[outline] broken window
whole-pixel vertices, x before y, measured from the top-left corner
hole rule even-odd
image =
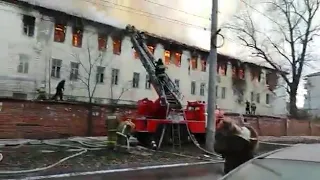
[[[139,56],[136,50],[134,48],[134,59],[139,59]]]
[[[201,83],[200,86],[200,95],[203,96],[205,95],[205,83]]]
[[[83,32],[83,28],[81,27],[73,27],[72,34],[73,32],[72,37],[72,45],[75,47],[81,47],[82,45]]]
[[[252,80],[257,80],[259,83],[261,80],[261,75],[262,71],[261,73],[261,68],[257,66],[253,66],[249,69],[251,70],[251,74]]]
[[[245,69],[242,67],[240,67],[239,70],[238,75],[240,79],[245,79]]]
[[[23,73],[27,74],[28,72],[29,63],[29,59],[30,59],[28,55],[24,54],[19,54],[19,64],[17,70],[18,73]]]
[[[145,85],[145,89],[151,89],[150,77],[147,73],[146,76],[146,80]]]
[[[77,80],[78,79],[79,67],[79,63],[73,62],[72,61],[70,65],[71,67],[70,76],[70,80]]]
[[[61,42],[61,43],[65,41],[66,31],[67,27],[66,29],[66,24],[61,23],[57,23],[55,24],[54,35],[54,41],[57,42]]]
[[[206,72],[207,61],[205,60],[201,60],[201,71]]]
[[[96,78],[96,82],[99,83],[104,83],[104,79],[105,67],[97,66]]]
[[[174,55],[174,62],[176,66],[180,67],[181,65],[181,55],[182,57],[181,53],[176,52]]]
[[[165,60],[165,64],[168,65],[170,64],[171,56],[171,52],[169,50],[165,50],[164,53]]]
[[[256,102],[259,103],[260,103],[260,94],[258,92],[256,95]]]
[[[24,34],[30,37],[33,37],[34,36],[35,26],[35,17],[31,16],[23,15],[23,30]]]
[[[112,83],[111,81],[112,85],[118,85],[119,73],[119,69],[112,69],[112,73],[111,76],[112,74],[111,78],[113,79],[111,79]]]
[[[225,76],[227,72],[227,64],[225,63],[220,63],[222,62],[218,63],[217,68],[217,73],[220,75],[224,75]]]
[[[270,104],[270,94],[267,93],[266,96],[266,104]]]
[[[132,84],[133,82],[132,87],[135,88],[139,88],[140,74],[140,73],[133,72],[135,73],[133,73],[133,77]]]
[[[102,34],[98,34],[98,50],[101,51],[105,51],[107,48],[107,41],[108,37]]]
[[[180,85],[180,80],[179,79],[175,79],[174,82],[175,84],[179,89]]]
[[[254,102],[254,92],[251,92],[251,102]]]
[[[61,74],[61,72],[62,60],[58,59],[52,59],[51,73],[51,77],[58,78],[60,78]]]
[[[196,94],[196,83],[197,82],[193,81],[191,83],[191,94],[194,95]]]
[[[122,43],[120,38],[118,37],[114,37],[112,38],[113,40],[113,54],[118,55],[122,54],[121,53],[121,47]]]
[[[148,48],[152,55],[153,53],[154,55],[154,47],[152,46],[148,46]]]
[[[277,86],[278,82],[278,76],[276,72],[270,72],[266,73],[266,85],[268,86],[269,90],[273,91]]]
[[[198,61],[197,57],[192,57],[190,61],[191,61],[191,68],[192,70],[196,70],[198,67]]]
[[[226,98],[226,87],[222,87],[221,90],[221,98],[224,99]]]

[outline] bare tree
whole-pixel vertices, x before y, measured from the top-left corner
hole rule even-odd
[[[296,96],[302,73],[305,66],[312,60],[310,46],[315,36],[317,36],[320,29],[320,25],[314,24],[320,3],[320,0],[266,0],[263,4],[266,12],[262,12],[247,3],[247,9],[245,13],[235,16],[235,21],[226,25],[226,28],[236,33],[242,44],[252,52],[252,56],[260,58],[266,62],[277,71],[284,80],[287,85],[287,92],[290,98],[290,104],[289,111],[292,116],[296,117],[297,113]],[[257,12],[265,17],[269,23],[263,21],[252,14]]]
[[[115,85],[112,84],[112,80],[111,82],[110,89],[110,105],[112,105],[113,106],[118,104],[122,97],[125,93],[131,90],[132,86],[132,81],[128,81],[122,85],[120,87],[120,91],[118,90],[114,90],[115,86]],[[115,91],[119,92],[117,93],[113,92]]]

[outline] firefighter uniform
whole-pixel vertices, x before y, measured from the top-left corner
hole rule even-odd
[[[166,68],[162,61],[161,57],[156,63],[156,67],[155,71],[156,75],[161,81],[164,80],[165,75],[166,76],[165,72],[165,68]]]
[[[41,88],[37,89],[38,95],[37,100],[46,100],[46,92],[44,87],[39,87]]]
[[[117,140],[117,144],[124,145],[128,144],[127,143],[128,138],[131,136],[131,133],[135,127],[135,124],[131,122],[131,119],[128,119],[128,120],[121,122],[119,126],[118,125],[117,136],[118,134]],[[125,136],[127,137],[124,137]]]

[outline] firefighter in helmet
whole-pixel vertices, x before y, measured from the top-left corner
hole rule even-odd
[[[161,58],[160,57],[156,63],[155,72],[157,77],[162,81],[163,81],[166,74],[165,73],[165,68],[167,67],[165,67]]]
[[[124,145],[128,144],[127,143],[126,141],[130,138],[131,134],[131,133],[135,127],[135,124],[130,120],[132,119],[128,119],[126,120],[121,122],[118,127],[117,133],[118,135],[117,140],[117,144]]]

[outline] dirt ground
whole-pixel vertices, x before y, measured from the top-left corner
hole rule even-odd
[[[15,171],[26,170],[45,167],[53,164],[66,157],[79,152],[69,147],[62,147],[39,144],[37,145],[9,146],[0,148],[3,158],[0,164],[0,179],[7,178],[24,177],[28,176],[56,174],[72,172],[90,171],[134,167],[155,165],[170,164],[195,162],[212,160],[212,158],[205,157],[202,151],[192,144],[185,145],[178,149],[175,150],[170,146],[162,148],[161,150],[166,152],[153,152],[145,150],[133,149],[131,153],[124,151],[117,151],[105,148],[98,150],[91,150],[81,155],[65,161],[51,168],[37,172],[19,174],[13,172],[10,174],[3,175],[3,171]],[[301,143],[320,143],[320,137],[309,137],[260,137],[261,141],[290,144]],[[261,152],[265,152],[262,149]]]
[[[25,145],[27,146],[15,147],[5,147],[1,148],[3,159],[0,163],[0,179],[4,177],[8,178],[11,177],[22,177],[26,176],[55,174],[72,172],[101,170],[144,166],[181,163],[198,162],[208,160],[208,158],[204,157],[202,152],[196,148],[188,145],[181,148],[180,153],[184,155],[170,154],[176,152],[170,147],[161,150],[167,152],[152,152],[148,151],[134,150],[130,153],[123,150],[119,151],[104,148],[100,150],[90,150],[83,154],[63,162],[56,166],[43,171],[31,173],[24,173],[20,175],[14,172],[9,175],[1,175],[3,171],[15,171],[26,170],[44,167],[51,165],[66,157],[79,152],[71,152],[67,150],[71,148],[58,147],[45,145]]]

